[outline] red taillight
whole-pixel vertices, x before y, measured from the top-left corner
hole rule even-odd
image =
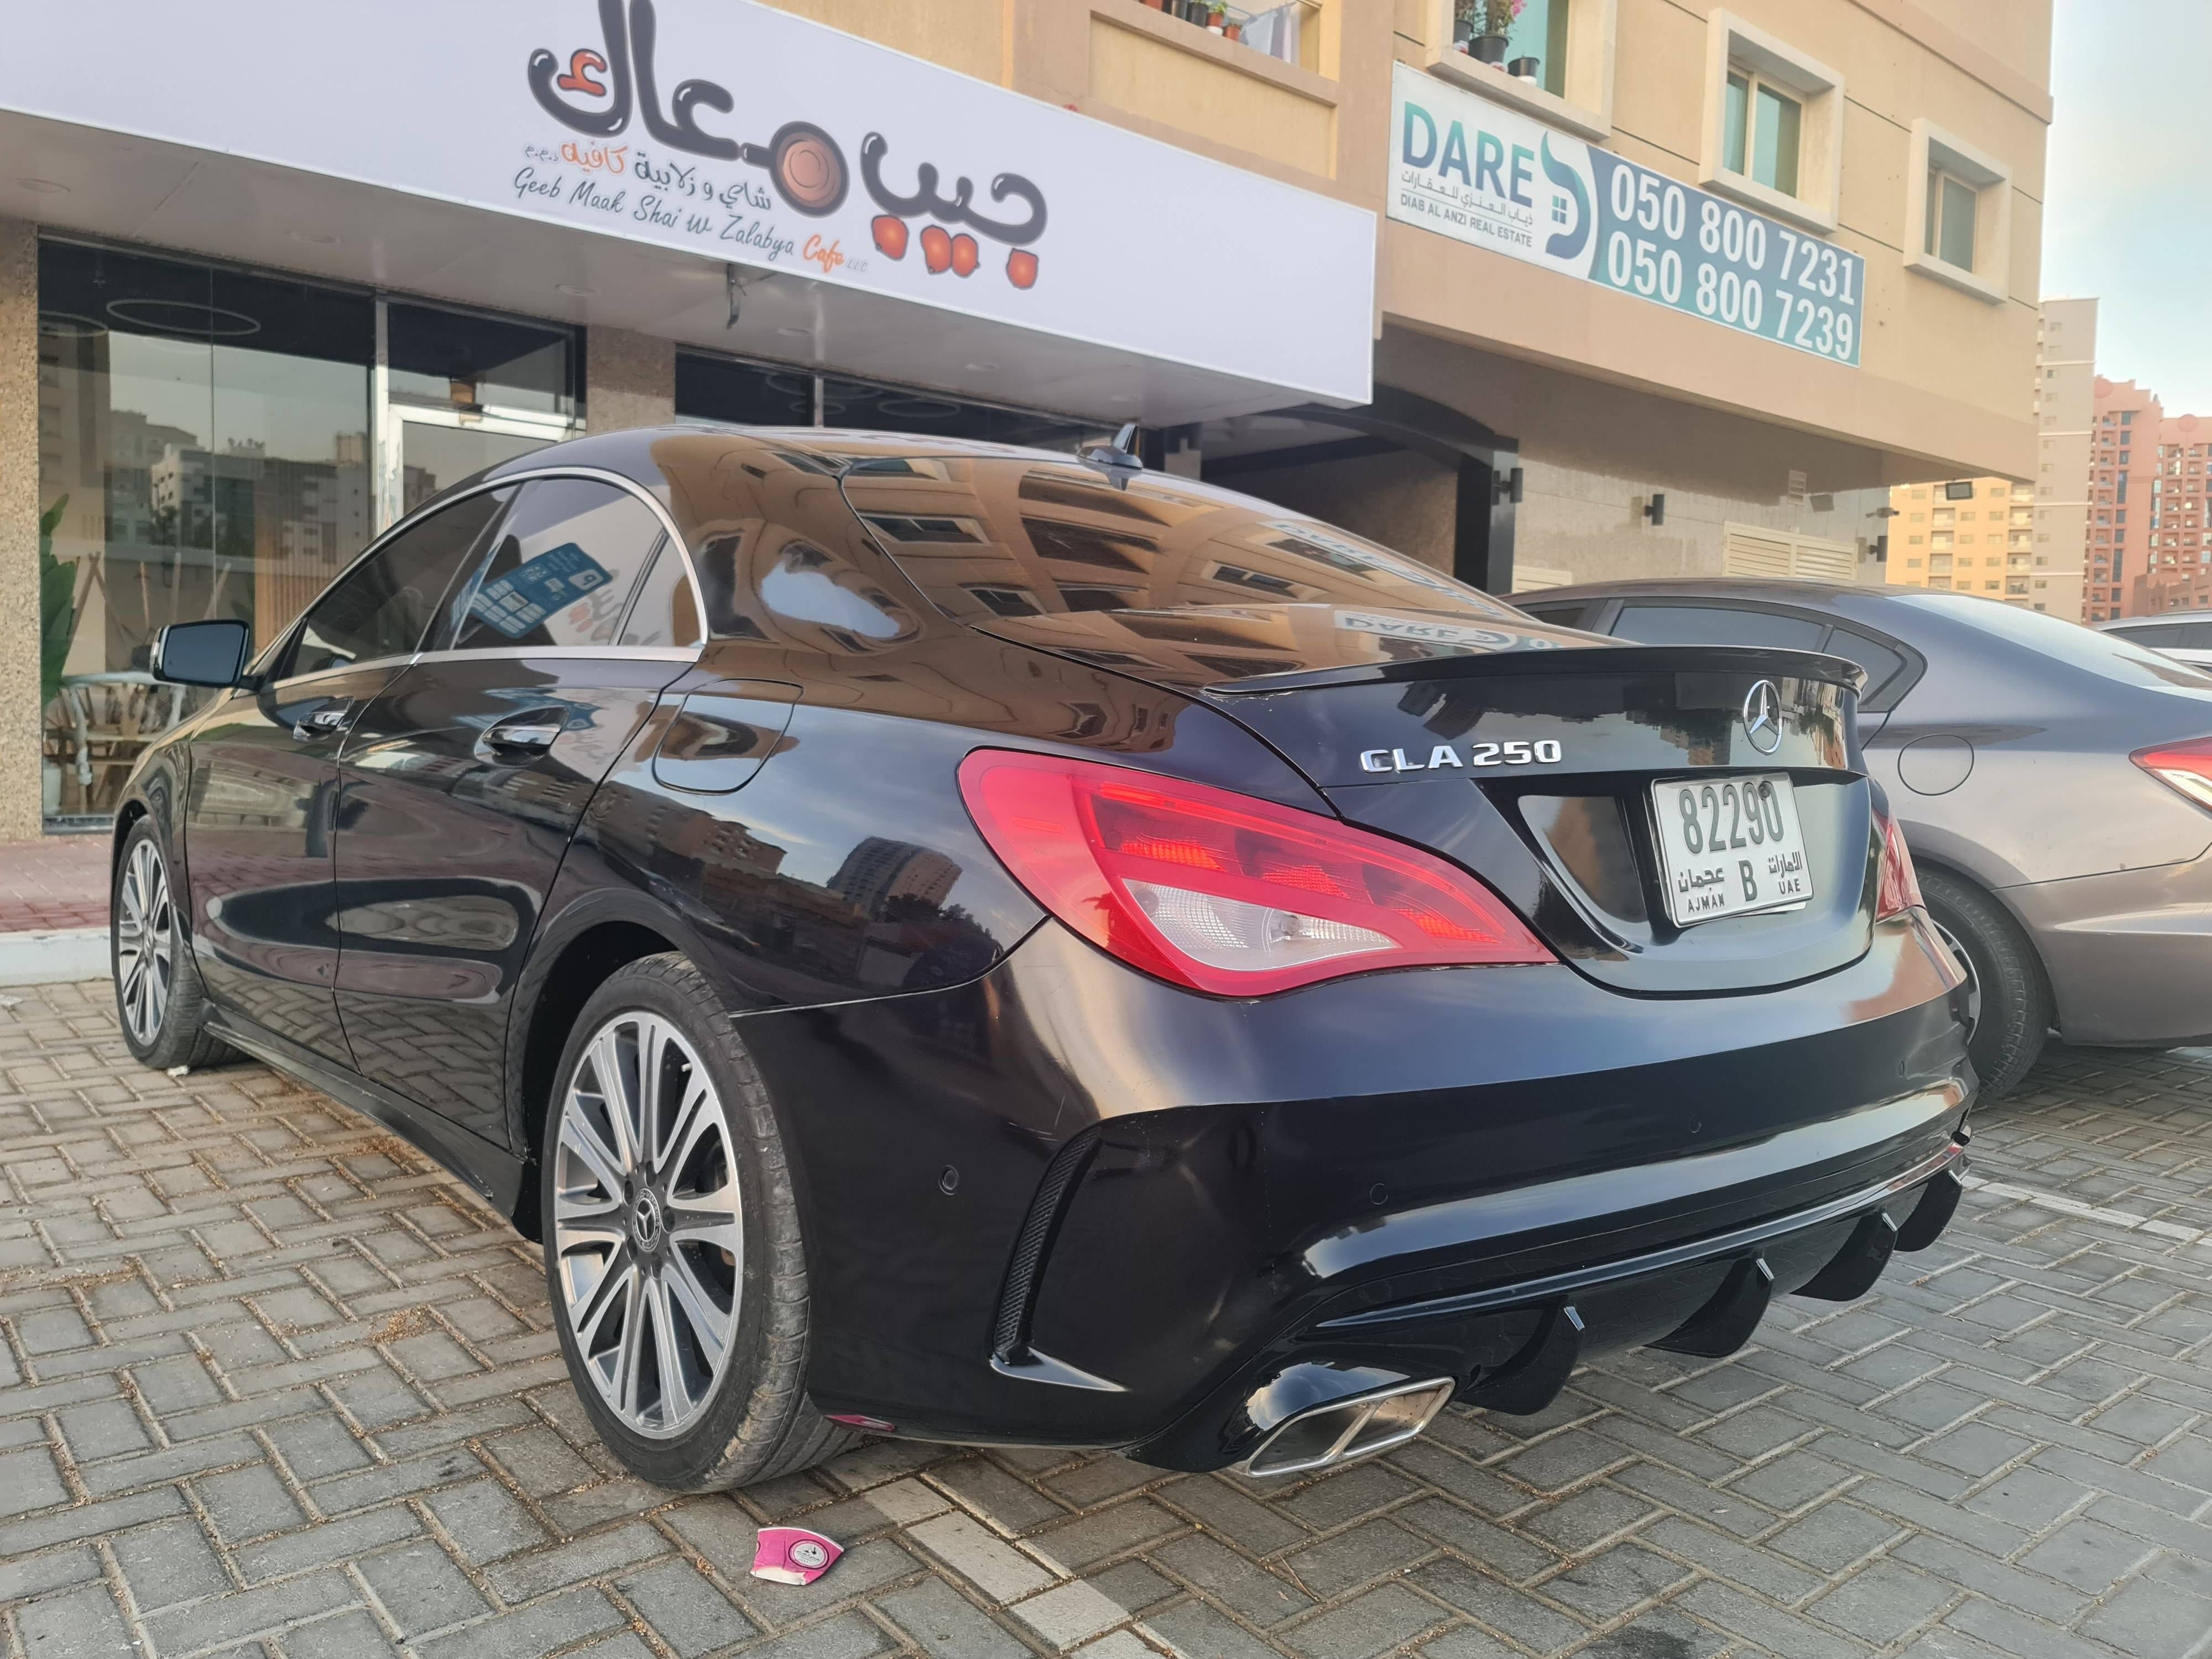
[[[1556,958],[1495,895],[1445,860],[1338,821],[1218,789],[1115,766],[1022,752],[985,750],[970,753],[958,771],[963,796],[988,843],[1035,898],[1064,923],[1119,959],[1166,981],[1216,994],[1255,997],[1353,973],[1420,965],[1546,963]]]
[[[2212,810],[2212,737],[2148,747],[2133,753],[2130,757],[2137,764],[2201,806]]]
[[[1883,835],[1883,850],[1878,885],[1876,921],[1881,921],[1924,905],[1909,850],[1895,819],[1884,811],[1875,814]]]

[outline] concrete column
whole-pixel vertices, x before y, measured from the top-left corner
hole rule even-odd
[[[32,839],[41,835],[40,619],[37,532],[39,511],[36,235],[32,224],[0,218],[0,841]]]
[[[674,418],[675,347],[672,342],[624,330],[591,325],[586,337],[586,427],[592,434],[665,424]]]

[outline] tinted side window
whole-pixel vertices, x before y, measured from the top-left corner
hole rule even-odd
[[[659,518],[637,498],[611,484],[588,479],[547,478],[526,482],[468,595],[453,648],[614,645],[629,601],[663,533]]]
[[[695,595],[681,554],[664,539],[631,607],[621,636],[621,644],[645,647],[690,647],[700,644],[702,634]]]
[[[1650,644],[1719,644],[1817,649],[1829,629],[1825,622],[1757,611],[1729,607],[1629,603],[1622,606],[1613,629],[1613,635]]]
[[[439,605],[513,492],[488,492],[468,497],[442,509],[389,541],[339,579],[307,611],[286,673],[297,675],[386,657],[411,654],[418,648]]]

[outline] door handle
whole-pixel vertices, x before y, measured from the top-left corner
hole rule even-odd
[[[566,728],[565,720],[548,713],[507,718],[486,729],[477,746],[480,757],[489,758],[495,756],[513,756],[518,753],[541,754],[550,750]]]
[[[343,732],[351,722],[353,710],[346,704],[331,704],[315,709],[295,723],[292,732],[296,739],[305,741]]]

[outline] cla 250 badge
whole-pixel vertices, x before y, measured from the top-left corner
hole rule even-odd
[[[1460,769],[1559,763],[1564,757],[1561,744],[1553,738],[1532,741],[1481,742],[1469,745],[1465,758],[1454,745],[1439,744],[1432,746],[1426,759],[1410,757],[1403,748],[1377,748],[1360,752],[1360,766],[1364,772],[1393,775],[1442,769]]]

